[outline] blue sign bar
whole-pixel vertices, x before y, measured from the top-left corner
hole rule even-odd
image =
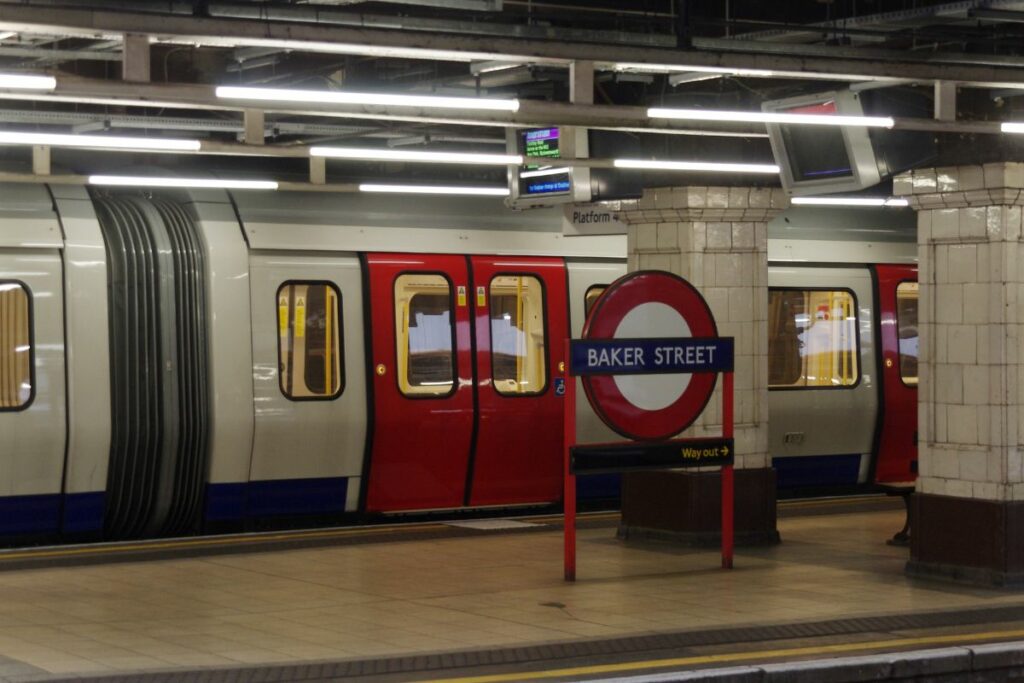
[[[734,339],[730,337],[710,338],[655,338],[633,339],[570,340],[570,373],[575,376],[605,374],[623,375],[632,374],[655,374],[729,372],[733,370]]]

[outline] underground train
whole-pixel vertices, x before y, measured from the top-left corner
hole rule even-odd
[[[501,508],[558,503],[561,494],[562,342],[570,333],[579,336],[586,312],[607,285],[625,272],[625,236],[563,237],[560,210],[507,211],[499,200],[198,190],[98,192],[79,186],[7,184],[0,194],[0,537],[132,538],[245,528],[276,520],[370,519],[379,514]],[[916,414],[916,252],[912,222],[856,212],[804,213],[792,209],[770,227],[769,321],[770,446],[780,485],[790,489],[912,480]],[[579,441],[616,440],[578,393]],[[580,494],[603,495],[614,482],[583,479]]]

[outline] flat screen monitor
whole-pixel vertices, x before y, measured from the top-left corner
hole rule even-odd
[[[791,194],[798,195],[856,191],[877,184],[880,180],[878,164],[867,127],[768,124],[767,128],[774,155],[780,167],[783,187]],[[765,102],[762,106],[763,111],[783,113],[864,116],[863,110],[857,94],[849,91],[838,91]]]
[[[569,129],[558,127],[546,127],[514,130],[509,128],[508,147],[509,152],[532,158],[520,167],[510,167],[509,173],[510,193],[508,204],[514,208],[524,208],[564,203],[575,201],[576,185],[581,176],[585,177],[587,197],[589,201],[589,178],[588,169],[572,169],[560,161],[562,157],[587,156],[586,129]]]

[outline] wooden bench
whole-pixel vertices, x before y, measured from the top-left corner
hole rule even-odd
[[[910,497],[915,490],[915,481],[906,481],[904,482],[891,482],[879,484],[879,488],[888,496],[902,496],[906,514],[904,527],[895,534],[886,543],[895,546],[909,546],[911,529],[911,520]]]

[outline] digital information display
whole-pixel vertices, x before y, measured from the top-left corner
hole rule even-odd
[[[519,170],[519,196],[540,196],[570,193],[573,189],[569,170],[530,162]],[[543,128],[520,131],[519,149],[522,154],[529,157],[544,157],[554,160],[560,158],[560,130],[556,128]]]
[[[786,147],[795,180],[802,181],[830,178],[852,177],[854,173],[842,131],[839,127],[819,126],[804,126],[782,125],[781,131],[786,143]],[[838,112],[834,99],[817,104],[785,109],[786,113],[800,114],[833,115]]]

